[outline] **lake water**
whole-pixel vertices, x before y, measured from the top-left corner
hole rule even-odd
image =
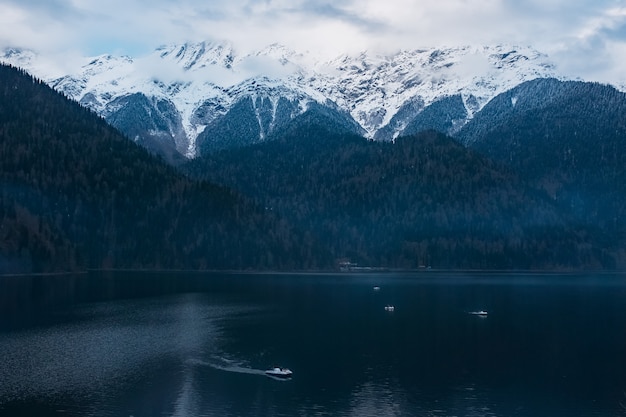
[[[88,274],[71,277],[0,277],[0,416],[485,416],[556,417],[626,416],[626,275],[595,275],[451,274],[436,272],[409,274],[159,274],[120,273]],[[295,374],[290,381],[278,381],[265,376],[263,371],[274,364],[291,368]],[[468,311],[488,310],[488,317],[469,315]]]

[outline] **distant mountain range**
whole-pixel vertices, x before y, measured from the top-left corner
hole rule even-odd
[[[159,47],[148,56],[134,58],[108,55],[86,58],[81,66],[62,77],[51,75],[41,63],[43,57],[30,50],[7,49],[0,54],[0,61],[24,68],[57,90],[93,110],[132,139],[159,153],[172,161],[180,161],[180,156],[193,157],[216,150],[261,142],[280,133],[294,119],[307,112],[320,112],[332,118],[339,129],[372,139],[388,140],[432,127],[449,134],[455,134],[494,97],[528,80],[560,76],[548,57],[530,48],[504,45],[402,51],[386,56],[367,53],[347,55],[324,61],[309,54],[296,52],[279,45],[271,45],[262,50],[240,55],[231,45],[202,42]]]
[[[33,71],[42,82],[14,69],[3,69],[0,85],[0,268],[44,270],[90,267],[281,269],[328,269],[339,260],[390,268],[605,269],[626,268],[626,94],[609,85],[562,79],[546,57],[528,48],[487,47],[401,52],[386,58],[364,54],[322,62],[275,45],[257,53],[240,56],[229,46],[203,43],[160,48],[151,56],[137,59],[104,56],[88,60],[75,74],[47,78],[38,56],[31,51],[5,50],[3,60]],[[133,141],[166,158],[173,168],[111,130],[95,112]]]

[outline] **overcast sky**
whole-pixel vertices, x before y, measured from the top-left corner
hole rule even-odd
[[[0,47],[14,46],[29,48],[64,59],[65,54],[97,55],[107,53],[141,56],[164,44],[204,40],[216,41],[229,40],[241,51],[258,48],[277,42],[298,50],[306,50],[333,56],[343,52],[412,49],[423,47],[505,43],[533,47],[551,56],[563,72],[596,81],[621,82],[626,79],[626,0],[311,0],[0,0]]]

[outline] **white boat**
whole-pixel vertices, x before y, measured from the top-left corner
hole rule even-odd
[[[484,310],[480,310],[478,311],[472,311],[468,313],[471,315],[473,315],[485,317],[488,315],[488,312]]]
[[[387,305],[389,306],[385,306],[385,311],[393,312],[395,309],[395,307],[391,305]]]
[[[273,368],[266,370],[265,373],[267,375],[276,378],[284,379],[291,378],[293,374],[293,373],[290,369],[286,368],[277,367],[273,367]]]

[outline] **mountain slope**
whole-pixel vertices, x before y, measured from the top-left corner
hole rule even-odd
[[[422,132],[428,130],[434,130],[445,133],[452,134],[456,133],[467,121],[470,116],[466,108],[461,95],[445,97],[436,101],[422,111],[407,124],[401,134],[407,136]]]
[[[546,56],[531,49],[502,45],[479,47],[433,48],[399,52],[385,56],[366,53],[347,55],[328,61],[273,45],[258,51],[239,53],[230,45],[202,42],[160,47],[148,56],[135,58],[106,55],[87,59],[82,67],[62,77],[47,75],[38,63],[37,55],[29,51],[6,50],[0,60],[30,69],[55,88],[101,115],[132,139],[148,144],[158,151],[175,149],[189,158],[198,155],[200,149],[218,149],[260,142],[274,134],[279,134],[286,121],[306,112],[312,105],[323,106],[340,117],[350,116],[355,133],[380,140],[389,140],[412,131],[403,131],[423,109],[447,97],[457,97],[462,103],[462,117],[453,119],[453,130],[459,128],[496,95],[530,79],[558,75]],[[248,128],[232,132],[233,124],[242,124],[244,115]]]
[[[495,98],[469,123],[459,133],[458,138],[474,149],[490,157],[505,163],[521,174],[527,182],[536,184],[545,191],[560,205],[572,211],[582,224],[592,224],[609,232],[614,242],[626,242],[626,137],[626,95],[612,87],[595,83],[563,82],[551,78],[525,83]]]
[[[220,152],[194,160],[187,167],[191,173],[234,188],[255,198],[269,209],[286,216],[291,222],[326,244],[338,258],[346,257],[360,264],[391,267],[414,268],[424,265],[458,268],[594,268],[613,266],[612,258],[595,240],[593,228],[580,228],[568,215],[564,215],[545,195],[530,190],[510,171],[470,150],[448,137],[434,132],[426,132],[414,137],[398,138],[395,143],[370,141],[353,135],[335,135],[321,119],[288,129],[282,138],[242,149]]]
[[[67,99],[27,74],[14,68],[0,65],[0,233],[0,272],[65,270],[86,268],[190,268],[197,269],[286,268],[290,269],[320,267],[330,258],[310,240],[298,234],[281,219],[259,208],[227,189],[204,182],[191,181],[128,140],[90,111]]]

